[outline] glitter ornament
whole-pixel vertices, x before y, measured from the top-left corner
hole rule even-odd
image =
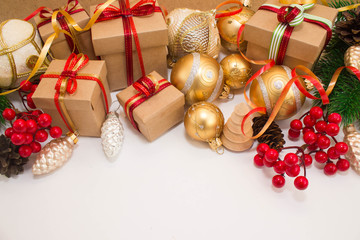
[[[103,150],[106,156],[109,158],[115,157],[120,151],[123,143],[124,133],[123,125],[118,117],[115,112],[111,112],[107,115],[106,119],[103,124],[101,130],[101,137]]]
[[[241,55],[237,54],[231,54],[223,59],[220,63],[221,66],[223,70],[224,79],[224,83],[230,87],[232,89],[239,89],[245,86],[246,82],[250,78],[251,74],[251,66],[249,62],[244,59]]]
[[[73,151],[74,147],[78,140],[74,134],[70,133],[65,137],[60,138],[51,140],[50,142],[45,145],[36,157],[35,163],[33,164],[32,169],[34,175],[41,175],[49,173],[59,168],[67,162],[71,155]]]
[[[171,68],[177,60],[186,55],[194,52],[207,54],[214,58],[218,57],[220,50],[220,39],[218,30],[216,26],[215,14],[215,10],[203,12],[201,11],[184,8],[178,8],[169,13],[170,14],[166,17],[166,21],[168,28],[169,50],[168,63]]]
[[[355,45],[350,47],[346,50],[346,51],[344,55],[344,62],[345,66],[350,66],[360,70],[360,45]],[[348,69],[349,72],[353,74],[354,74],[352,71]]]
[[[360,133],[358,132],[353,124],[351,124],[346,127],[344,127],[344,142],[348,145],[349,149],[345,157],[349,160],[351,165],[356,172],[360,174]]]
[[[266,107],[267,113],[269,115],[271,114],[272,110],[276,103],[285,86],[291,78],[291,69],[285,66],[275,65],[253,81],[250,88],[250,98],[253,103],[259,107]],[[292,84],[278,113],[275,119],[280,120],[289,118],[296,114],[302,107],[305,101],[305,97],[298,89],[295,84]],[[299,79],[300,83],[305,87],[305,82],[301,79]]]
[[[194,53],[185,56],[178,61],[174,67],[171,73],[171,83],[185,95],[186,104],[190,105],[202,101],[206,101],[211,102],[218,98],[222,91],[224,86],[223,81],[223,71],[221,67],[217,61],[209,56],[204,54]]]

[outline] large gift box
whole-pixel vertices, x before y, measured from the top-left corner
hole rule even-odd
[[[75,53],[81,53],[86,54],[89,58],[94,60],[98,58],[95,55],[94,50],[92,45],[91,36],[90,30],[86,31],[80,33],[76,31],[70,26],[65,18],[60,14],[57,19],[57,24],[59,29],[63,29],[68,31],[73,37],[74,41],[68,36],[62,33],[60,34],[58,38],[55,38],[52,45],[50,49],[53,56],[57,59],[67,59],[73,51],[72,47],[74,43],[78,47],[75,49]],[[50,11],[44,8],[34,19],[39,31],[41,37],[44,42],[47,40],[50,35],[54,33],[54,30],[51,21],[51,17],[52,13],[57,10]],[[88,22],[90,18],[88,14],[76,0],[69,0],[67,5],[61,8],[71,15],[74,20],[81,28],[85,27]]]
[[[132,29],[131,37],[132,45],[131,50],[126,46],[125,37],[126,36],[121,12],[119,8],[119,1],[115,1],[108,9],[115,12],[116,17],[110,17],[105,20],[101,20],[102,16],[99,19],[92,27],[92,39],[95,52],[97,56],[101,56],[102,59],[106,61],[108,72],[108,78],[109,86],[111,91],[122,89],[132,84],[126,79],[131,72],[126,65],[126,55],[132,54],[132,71],[134,80],[138,79],[142,76],[149,73],[146,71],[154,70],[163,76],[167,76],[167,45],[168,41],[167,28],[163,15],[158,6],[156,5],[158,11],[152,12],[153,11],[146,12],[144,16],[140,16],[134,13],[138,8],[133,6],[139,2],[135,1],[130,2],[131,7],[129,11],[133,11],[132,19],[134,24],[139,41],[142,57],[146,73],[142,74],[138,56],[136,44],[134,40],[134,35],[133,27],[128,27]],[[95,12],[97,6],[92,6],[90,9],[91,14]],[[102,15],[106,14],[106,9]]]
[[[54,126],[59,126],[66,133],[68,129],[57,108],[55,103],[56,87],[59,83],[59,76],[67,76],[76,77],[71,86],[77,85],[75,91],[70,93],[66,92],[64,98],[63,102],[71,120],[74,124],[77,130],[81,136],[90,136],[99,137],[101,133],[101,127],[105,119],[107,112],[107,108],[111,103],[111,98],[106,77],[107,72],[105,62],[101,60],[90,60],[84,67],[77,71],[64,71],[66,60],[53,60],[41,80],[32,98],[36,106],[52,116]],[[68,84],[72,83],[68,79]],[[104,95],[108,103],[106,104]],[[77,84],[73,84],[76,80]]]
[[[149,141],[153,141],[175,125],[183,120],[184,112],[185,99],[183,94],[155,71],[141,78],[135,83],[117,94],[117,97],[125,112],[134,127],[140,131]]]
[[[276,64],[282,64],[292,68],[300,64],[305,66],[311,68],[321,53],[330,35],[331,37],[331,29],[328,27],[328,31],[323,27],[322,27],[305,19],[318,19],[322,26],[333,25],[338,12],[336,9],[316,4],[314,6],[304,11],[305,20],[294,26],[292,33],[290,33],[290,39],[287,46],[280,46],[279,53],[285,51],[285,56],[282,62]],[[272,57],[269,54],[270,45],[275,30],[279,23],[279,15],[275,12],[267,10],[263,10],[260,8],[251,19],[247,22],[243,32],[244,40],[248,41],[246,56],[253,60],[264,60]],[[268,0],[263,7],[275,9],[279,6],[287,6],[279,3],[277,0]],[[253,70],[254,71],[258,70],[261,66],[255,66]],[[283,41],[279,37],[274,43]],[[280,33],[282,29],[278,30],[275,32]],[[286,31],[283,35],[287,35]]]

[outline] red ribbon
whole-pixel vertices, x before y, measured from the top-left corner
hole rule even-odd
[[[160,7],[155,6],[156,0],[142,0],[130,8],[129,0],[119,0],[120,8],[111,5],[104,10],[99,17],[96,22],[98,22],[121,18],[123,23],[124,28],[125,44],[126,63],[127,75],[127,80],[128,86],[132,85],[134,81],[133,78],[133,68],[132,45],[132,37],[133,35],[136,47],[140,65],[142,76],[145,76],[145,70],[141,50],[140,44],[134,22],[132,17],[138,17],[150,15],[156,12],[162,12]],[[98,5],[97,7],[97,8],[102,5]]]
[[[260,10],[264,10],[271,11],[277,13],[277,18],[279,22],[286,23],[288,24],[285,30],[283,37],[281,41],[277,59],[276,60],[276,64],[281,65],[282,65],[285,57],[287,47],[294,27],[291,27],[288,23],[292,21],[300,12],[300,10],[296,7],[284,6],[279,9],[273,7],[267,6],[262,6],[258,9]],[[326,41],[324,45],[324,49],[326,46],[329,42],[332,36],[332,30],[325,24],[321,22],[305,18],[304,17],[304,21],[307,22],[311,23],[316,24],[323,28],[327,31],[327,36]]]

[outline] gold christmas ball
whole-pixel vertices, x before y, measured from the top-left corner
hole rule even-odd
[[[244,7],[242,11],[240,13],[230,16],[219,18],[217,24],[219,32],[221,38],[221,42],[222,46],[230,51],[236,52],[240,50],[238,49],[237,44],[237,38],[238,32],[240,27],[244,24],[253,16],[255,12],[250,9],[246,7]],[[246,50],[247,44],[247,42],[244,42],[240,44],[240,49],[242,52]],[[224,12],[230,12],[239,9],[239,7],[233,7],[228,9]]]
[[[220,63],[221,66],[223,70],[224,79],[224,83],[233,89],[239,89],[245,86],[246,82],[250,78],[251,74],[251,64],[240,55],[238,54],[231,54],[223,59]]]
[[[200,102],[192,105],[185,114],[184,123],[187,134],[192,138],[196,140],[209,142],[216,138],[219,138],[222,132],[224,124],[224,119],[223,115],[221,111],[218,107],[211,103],[205,102]]]
[[[186,104],[190,105],[194,103],[202,101],[206,101],[211,102],[218,98],[223,88],[223,71],[221,67],[217,61],[213,58],[207,55],[203,54],[195,53],[186,55],[177,62],[172,70],[170,80],[171,78],[171,83],[185,95]]]
[[[250,100],[255,104],[260,107],[266,107],[268,115],[270,114],[284,88],[287,83],[291,78],[291,69],[285,66],[276,65],[270,69],[254,80],[251,85],[250,90]],[[277,115],[276,119],[280,120],[289,118],[297,113],[305,102],[305,97],[298,89],[294,83],[288,92],[282,105]],[[301,78],[300,83],[305,87],[304,81]]]
[[[168,60],[169,66],[172,67],[177,60],[186,55],[195,52],[207,54],[214,58],[218,57],[220,50],[220,38],[216,23],[215,17],[216,11],[201,11],[184,8],[173,9],[166,18],[166,22],[168,27],[168,35],[169,43],[168,47],[169,51]]]
[[[351,66],[359,70],[360,70],[360,46],[358,45],[353,45],[347,49],[344,55],[344,62],[345,66]],[[354,74],[351,70],[347,69],[350,73]]]

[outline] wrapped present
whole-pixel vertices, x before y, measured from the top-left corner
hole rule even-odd
[[[75,54],[82,53],[86,55],[91,59],[95,60],[97,59],[94,52],[91,39],[91,35],[90,31],[85,31],[80,33],[75,30],[64,16],[60,12],[57,16],[57,23],[60,29],[65,30],[71,34],[72,38],[69,36],[64,34],[60,34],[58,38],[55,39],[50,49],[53,55],[57,59],[67,59],[74,49]],[[40,11],[40,13],[34,19],[41,37],[44,42],[47,40],[50,35],[54,33],[54,30],[51,21],[51,17],[54,11],[58,10],[56,9],[52,10],[45,8]],[[87,24],[90,19],[88,14],[80,4],[77,0],[68,0],[67,6],[60,8],[70,14],[76,23],[82,28]]]
[[[307,4],[301,5],[293,4],[288,6],[283,4],[279,4],[277,0],[269,0],[259,8],[255,14],[246,24],[244,31],[244,40],[248,41],[246,56],[251,59],[256,60],[274,59],[278,65],[285,65],[292,68],[300,64],[305,66],[311,68],[330,39],[332,31],[331,29],[338,12],[336,9],[316,4]],[[252,71],[258,70],[261,66],[255,66]]]
[[[32,98],[36,106],[52,116],[54,125],[60,126],[65,133],[68,129],[72,132],[77,132],[82,136],[92,136],[99,137],[101,133],[101,126],[105,119],[111,99],[107,82],[106,77],[107,72],[105,62],[101,60],[90,60],[82,54],[71,54],[68,60],[53,60],[44,75],[42,75],[41,80]]]
[[[183,120],[184,112],[185,99],[183,94],[155,71],[141,78],[132,85],[117,94],[117,97],[120,103],[124,107],[124,111],[134,127],[142,133],[149,141],[153,141],[175,125]]]
[[[110,90],[112,91],[124,88],[131,85],[135,80],[147,74],[146,70],[154,70],[163,76],[167,76],[167,45],[168,41],[167,28],[161,9],[156,4],[156,0],[142,0],[138,2],[129,3],[129,0],[121,0],[115,2],[104,10],[96,22],[92,27],[92,39],[95,52],[97,56],[101,56],[102,59],[106,61],[108,72],[108,79]],[[98,9],[100,5],[89,8],[92,13]]]

